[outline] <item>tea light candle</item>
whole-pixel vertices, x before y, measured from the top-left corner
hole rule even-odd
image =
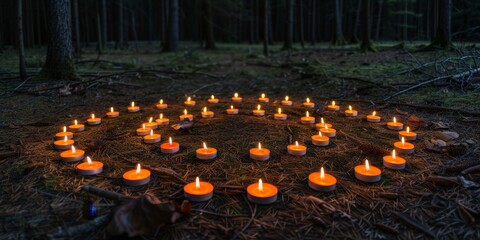
[[[188,119],[189,121],[193,121],[193,116],[192,114],[188,114],[187,109],[184,109],[184,114],[179,116],[180,120]]]
[[[243,101],[241,100],[243,100],[241,96],[240,98],[237,92],[236,94],[235,92],[234,97],[232,97],[232,101],[235,102],[239,103]]]
[[[298,141],[295,141],[295,144],[288,145],[287,148],[287,152],[292,155],[297,156],[302,156],[306,154],[307,148],[306,146],[300,145],[299,145]]]
[[[329,192],[335,190],[337,181],[335,177],[329,174],[326,174],[323,167],[321,167],[320,172],[314,172],[309,175],[308,180],[308,186],[314,190],[322,192]]]
[[[376,111],[373,111],[371,115],[367,115],[367,121],[370,122],[379,122],[381,121],[381,117],[376,115]]]
[[[156,121],[158,126],[162,126],[167,125],[169,124],[169,120],[168,118],[164,118],[163,115],[163,113],[160,113],[159,116],[158,120],[157,118]]]
[[[233,107],[233,105],[231,105],[229,109],[225,110],[227,111],[227,114],[231,115],[235,115],[239,113],[239,109]]]
[[[135,106],[135,102],[133,100],[131,103],[131,106],[128,107],[128,112],[134,113],[132,112],[137,112],[141,109],[140,108],[139,106]]]
[[[335,137],[336,135],[336,129],[332,128],[329,128],[328,125],[325,125],[325,127],[320,129],[320,132],[330,138]]]
[[[179,143],[175,142],[173,142],[171,137],[169,137],[169,141],[166,143],[161,144],[160,148],[162,153],[169,153],[169,154],[178,152],[179,150]]]
[[[282,105],[286,106],[290,106],[294,103],[293,102],[289,100],[289,96],[286,96],[284,101],[283,99],[281,102]]]
[[[149,134],[144,136],[143,138],[145,143],[146,143],[150,144],[159,142],[161,139],[161,135],[159,134],[155,134],[152,129],[150,129],[150,133]]]
[[[303,104],[304,107],[310,108],[314,108],[315,104],[316,103],[310,102],[310,99],[308,98],[306,98],[306,100]]]
[[[274,185],[267,183],[263,183],[261,179],[259,179],[258,183],[256,183],[252,184],[247,187],[247,196],[248,200],[254,203],[261,204],[270,204],[276,201],[277,200],[278,190]]]
[[[189,201],[196,202],[202,202],[210,200],[213,196],[213,192],[214,188],[212,184],[208,182],[204,182],[199,180],[199,177],[196,177],[196,181],[194,182],[189,183],[184,186],[184,195]]]
[[[191,107],[195,106],[196,102],[192,100],[191,101],[191,97],[188,97],[186,101],[184,101],[184,104],[189,107]]]
[[[89,125],[99,125],[101,122],[101,118],[99,118],[95,117],[95,114],[91,114],[91,118],[87,119],[88,126]]]
[[[73,125],[69,125],[69,130],[73,132],[80,132],[85,130],[85,125],[83,124],[78,124],[78,121],[76,120],[74,120],[74,124]]]
[[[318,146],[327,146],[329,143],[329,137],[325,136],[323,136],[321,131],[319,131],[318,135],[315,135],[311,136],[312,144]]]
[[[394,149],[391,156],[388,155],[383,157],[383,165],[388,168],[396,170],[401,170],[405,168],[406,160],[403,158],[396,156],[396,152]]]
[[[69,163],[70,162],[74,162],[82,160],[84,158],[84,154],[85,152],[83,150],[77,149],[73,146],[71,146],[71,149],[66,151],[61,152],[60,155],[61,159],[65,162]]]
[[[63,140],[60,140],[54,141],[54,145],[55,149],[59,150],[63,150],[70,149],[73,144],[74,144],[74,140],[70,139],[66,136],[65,135]]]
[[[339,111],[340,107],[341,106],[336,105],[335,101],[332,101],[332,104],[327,106],[327,109],[331,111]]]
[[[280,108],[278,108],[278,113],[274,114],[274,119],[277,120],[286,120],[287,118],[287,114],[282,113],[282,109]]]
[[[115,108],[111,107],[109,112],[106,113],[107,117],[110,118],[115,118],[119,116],[119,112],[118,111],[114,111],[114,109]]]
[[[219,101],[219,100],[217,97],[216,99],[214,95],[211,95],[211,98],[209,99],[208,100],[209,103],[218,103]]]
[[[102,163],[98,161],[92,161],[90,157],[86,156],[87,161],[79,164],[75,167],[77,171],[80,175],[93,175],[101,173],[103,170],[103,163]]]
[[[137,166],[135,170],[131,170],[124,173],[123,176],[123,180],[126,185],[131,186],[138,186],[147,184],[150,181],[151,173],[149,170],[141,168],[140,164],[137,164]]]
[[[353,107],[350,105],[349,104],[349,109],[347,110],[345,110],[345,116],[350,117],[354,117],[358,115],[358,111],[351,108]]]
[[[376,182],[380,181],[381,177],[381,170],[378,168],[370,165],[368,160],[365,160],[365,165],[357,165],[354,169],[355,173],[355,177],[359,180],[363,181],[364,182]]]
[[[64,137],[67,137],[67,139],[72,139],[73,137],[73,133],[67,131],[67,127],[65,126],[63,126],[63,130],[60,132],[56,133],[55,138],[55,139],[59,140],[60,139],[64,139]]]
[[[303,117],[301,117],[301,123],[304,124],[311,124],[315,123],[315,117],[313,117],[309,116],[309,113],[310,112],[306,111],[306,115]]]
[[[403,136],[404,137],[406,141],[412,141],[416,140],[417,136],[418,135],[414,132],[412,132],[411,133],[409,125],[408,127],[407,125],[406,130],[407,131],[401,131],[400,130],[399,135],[400,140]]]
[[[387,122],[387,127],[392,130],[402,130],[403,128],[403,123],[397,122],[396,117],[394,117],[393,120],[393,122]]]
[[[208,107],[204,107],[202,113],[201,112],[202,118],[213,118],[214,116],[214,112],[212,111],[208,111],[207,108]]]
[[[321,117],[321,122],[316,124],[315,125],[317,130],[321,130],[320,129],[325,127],[325,125],[327,125],[329,129],[330,128],[332,127],[332,124],[326,123],[325,124],[324,119],[325,118]]]
[[[163,99],[160,99],[158,103],[156,104],[156,108],[159,109],[164,109],[168,108],[168,104],[164,103]]]
[[[250,158],[254,160],[260,161],[264,161],[269,159],[270,157],[270,150],[265,148],[262,148],[260,141],[258,144],[258,148],[252,148],[249,150]]]
[[[203,160],[207,160],[216,158],[217,154],[217,149],[213,148],[208,148],[205,142],[203,142],[203,148],[198,148],[196,151],[196,157],[199,159]]]
[[[263,94],[262,92],[261,97],[258,98],[259,103],[260,102],[267,103],[269,102],[269,97],[268,99],[264,93]]]
[[[265,112],[266,111],[262,110],[260,104],[259,106],[258,104],[257,109],[253,110],[253,115],[258,116],[264,116]]]
[[[403,154],[410,154],[414,152],[414,144],[407,142],[405,142],[405,138],[403,137],[401,137],[401,141],[399,142],[395,142],[394,145],[396,151]]]
[[[155,129],[157,129],[158,125],[159,124],[155,121],[154,123],[153,118],[154,117],[150,117],[148,122],[142,124],[145,124],[146,128]]]
[[[146,128],[145,124],[142,124],[142,128],[138,128],[136,131],[137,135],[142,136],[146,136],[144,135],[150,134],[148,133],[152,130],[150,128]]]

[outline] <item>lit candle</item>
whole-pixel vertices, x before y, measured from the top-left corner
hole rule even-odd
[[[306,115],[303,117],[301,117],[301,123],[304,124],[311,124],[315,123],[315,117],[311,117],[309,114],[309,111],[306,111]]]
[[[128,171],[123,174],[123,180],[126,185],[131,186],[138,186],[146,184],[150,181],[151,172],[149,170],[140,168],[142,167],[138,163],[136,169]]]
[[[57,133],[56,132],[55,139],[60,140],[60,139],[64,139],[64,137],[67,137],[67,139],[72,139],[73,137],[73,133],[68,131],[67,132],[67,127],[65,126],[63,126],[62,131]]]
[[[196,102],[192,100],[191,101],[191,97],[188,97],[186,101],[184,103],[185,105],[190,107],[195,106]]]
[[[225,110],[227,111],[227,114],[231,115],[235,115],[239,113],[239,109],[233,107],[233,105],[231,105],[229,109]]]
[[[184,109],[184,114],[179,116],[180,120],[188,119],[189,121],[193,121],[193,116],[192,114],[188,114],[187,109]]]
[[[233,98],[232,96],[232,101],[235,102],[240,103],[238,102],[242,102],[242,100],[243,100],[241,96],[240,98],[238,93],[236,93],[235,93]]]
[[[340,107],[338,104],[337,106],[335,101],[332,101],[332,104],[327,106],[328,110],[333,111],[339,111]]]
[[[402,130],[403,128],[403,123],[397,122],[396,117],[394,117],[392,122],[387,122],[387,127],[392,130]]]
[[[367,115],[367,121],[370,122],[379,122],[381,121],[381,117],[377,115],[376,116],[376,111],[373,111],[371,115]]]
[[[76,120],[74,120],[74,124],[69,126],[69,130],[73,132],[80,132],[85,130],[85,125],[83,124],[78,124],[78,121]]]
[[[259,179],[258,183],[256,183],[252,184],[247,187],[247,196],[248,200],[254,203],[261,204],[270,204],[276,201],[277,200],[278,190],[274,185],[267,183],[263,183],[261,179]]]
[[[158,103],[156,104],[156,108],[159,109],[164,109],[168,108],[168,104],[164,103],[163,99],[160,99]]]
[[[92,161],[90,157],[87,156],[86,159],[88,160],[84,162],[79,164],[75,167],[77,171],[80,175],[93,175],[101,173],[103,170],[103,163],[102,163],[98,161]]]
[[[150,133],[149,134],[144,136],[143,138],[145,143],[146,143],[150,144],[159,142],[161,139],[161,135],[159,134],[155,134],[152,129],[150,129]]]
[[[418,135],[414,132],[410,131],[410,127],[408,125],[406,128],[406,131],[401,131],[400,130],[399,135],[400,140],[403,136],[404,137],[406,141],[412,141],[416,140],[417,136]]]
[[[114,109],[115,108],[111,107],[109,112],[106,113],[107,117],[110,118],[115,118],[119,116],[119,112],[118,111],[114,111]]]
[[[99,125],[101,122],[101,118],[95,117],[95,114],[91,114],[91,118],[87,119],[88,126],[89,125]]]
[[[266,111],[262,110],[260,105],[258,105],[256,110],[255,108],[253,111],[253,115],[258,116],[264,116],[265,112]]]
[[[211,95],[211,98],[209,99],[208,100],[209,103],[218,103],[219,101],[219,100],[217,97],[216,99],[214,95]]]
[[[70,149],[74,143],[74,140],[70,139],[66,136],[65,135],[63,140],[58,140],[54,141],[54,145],[55,149],[59,150],[63,150]]]
[[[66,151],[61,152],[60,155],[61,159],[65,162],[69,163],[70,162],[74,162],[82,160],[84,157],[84,151],[79,149],[77,149],[73,146],[71,146],[71,149]]]
[[[196,202],[202,202],[210,200],[213,196],[213,192],[214,188],[212,184],[208,182],[204,182],[199,180],[199,177],[196,177],[196,181],[194,182],[189,183],[184,186],[184,195],[189,201]]]
[[[294,103],[290,100],[289,101],[289,96],[286,96],[284,101],[283,99],[281,102],[282,105],[286,106],[290,106]]]
[[[365,160],[365,164],[363,165],[359,165],[355,166],[354,170],[355,172],[355,177],[359,180],[366,182],[376,182],[380,181],[381,177],[381,170],[378,168],[370,165],[368,160]]]
[[[345,110],[345,116],[350,117],[354,117],[358,115],[358,111],[351,108],[353,107],[350,105],[349,104],[349,109],[347,110]]]
[[[264,93],[263,94],[262,92],[261,97],[258,98],[259,103],[260,102],[267,103],[269,102],[269,97],[268,99]]]
[[[260,141],[258,144],[258,148],[252,148],[249,150],[250,158],[254,160],[263,161],[268,160],[270,157],[270,150],[265,148],[262,148]]]
[[[161,144],[160,148],[162,153],[168,153],[170,154],[175,153],[179,151],[179,143],[175,142],[173,142],[171,137],[169,137],[169,141],[165,143]]]
[[[158,125],[159,124],[155,121],[153,121],[153,117],[150,117],[148,121],[149,122],[142,123],[145,124],[146,128],[155,129],[157,129]]]
[[[202,118],[213,118],[214,116],[214,112],[212,111],[208,111],[207,108],[208,107],[204,107],[202,113],[201,112]]]
[[[132,112],[138,112],[140,109],[140,107],[135,105],[135,103],[136,102],[132,101],[130,106],[128,108],[128,112],[134,113]]]
[[[295,141],[295,144],[288,145],[287,148],[287,152],[292,155],[297,156],[302,156],[306,154],[307,148],[306,146],[300,145],[299,145],[298,141]]]
[[[325,127],[320,129],[320,132],[330,138],[335,137],[336,135],[336,129],[332,128],[329,128],[328,125],[325,125]]]
[[[311,102],[309,98],[306,98],[306,100],[303,104],[304,107],[310,108],[314,108],[315,104],[314,102]]]
[[[203,160],[207,160],[216,158],[217,154],[217,149],[207,147],[206,143],[204,141],[203,143],[203,148],[198,148],[196,151],[196,157],[199,159]]]
[[[160,126],[168,125],[169,124],[169,120],[168,118],[164,118],[163,113],[161,113],[160,112],[159,117],[160,118],[156,119],[157,124]]]
[[[323,167],[321,167],[320,172],[314,172],[309,175],[308,180],[308,186],[314,190],[322,192],[329,192],[335,190],[337,181],[335,177],[329,174],[326,174]]]
[[[394,149],[391,156],[389,155],[383,157],[383,165],[388,168],[397,170],[401,170],[405,168],[406,160],[403,158],[396,156],[396,152]]]
[[[329,129],[330,128],[332,127],[332,124],[326,123],[325,124],[324,119],[325,118],[321,117],[321,122],[316,124],[315,125],[317,130],[319,130],[326,127],[324,126],[327,125]]]
[[[277,120],[286,120],[287,118],[287,114],[282,113],[282,109],[280,108],[278,108],[278,113],[274,114],[274,119]]]
[[[137,135],[142,136],[146,136],[144,135],[150,134],[148,133],[152,130],[149,128],[147,128],[145,124],[142,124],[142,127],[137,129],[136,131]]]
[[[414,152],[414,144],[407,142],[405,142],[405,138],[403,137],[401,137],[401,141],[397,142],[394,143],[395,150],[400,153],[405,154],[410,154]]]
[[[318,135],[315,135],[311,136],[312,144],[318,146],[327,146],[329,143],[329,137],[327,136],[322,135],[322,133],[323,132],[319,131]]]

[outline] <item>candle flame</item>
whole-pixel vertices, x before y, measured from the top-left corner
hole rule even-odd
[[[206,151],[207,150],[207,146],[205,142],[203,142],[203,147]]]
[[[112,106],[110,109],[111,112],[114,112],[114,108]]]
[[[150,136],[153,136],[153,130],[151,128],[150,132]]]
[[[172,145],[172,139],[173,138],[169,137],[169,144]]]
[[[67,126],[63,126],[63,132],[65,133],[67,128],[65,127]]]
[[[328,125],[326,124],[324,126],[326,131],[327,129],[328,131]]]
[[[262,148],[260,141],[258,144],[258,149],[261,150]]]
[[[234,96],[236,98],[238,98],[238,93],[235,93]]]
[[[195,185],[197,190],[201,189],[200,188],[200,182],[199,177],[196,177]]]
[[[320,179],[323,180],[325,179],[325,176],[324,169],[325,168],[321,167],[320,172]]]
[[[406,131],[408,134],[410,131],[410,130],[409,126],[407,126]]]
[[[72,153],[76,153],[76,150],[74,146],[72,144],[71,151]]]
[[[262,179],[259,179],[258,186],[258,190],[261,192],[263,192],[263,184]]]
[[[150,117],[149,119],[149,123],[152,123],[153,117]]]
[[[133,101],[132,100],[131,105],[132,108],[135,107],[135,102]]]
[[[67,136],[64,136],[64,142],[66,143],[68,140]]]
[[[299,146],[298,141],[295,142],[295,143],[296,148],[297,147]]]
[[[319,136],[322,137],[322,134],[320,130],[319,132]]]
[[[372,116],[375,116],[376,115],[376,111],[373,111]]]
[[[263,92],[261,95],[261,98],[265,98],[265,94]]]
[[[350,104],[349,106],[349,110],[352,111],[352,108]]]
[[[162,119],[163,119],[163,113],[160,113],[159,118]]]
[[[88,165],[92,165],[92,161],[90,157],[87,156],[87,161]]]
[[[288,101],[289,100],[289,96],[286,96],[285,99],[285,101]]]
[[[278,108],[278,114],[281,114],[282,112],[281,108]]]
[[[332,101],[332,106],[335,106],[335,101]]]
[[[405,140],[403,136],[401,139],[402,145],[405,145]]]
[[[145,131],[146,125],[145,124],[142,124],[142,127]]]
[[[306,111],[306,117],[309,117],[309,113],[310,112]]]
[[[392,158],[395,159],[396,159],[396,152],[394,149],[392,152]]]
[[[187,109],[184,109],[184,115],[187,115]]]
[[[396,117],[394,117],[393,120],[394,123],[398,122],[396,121]]]
[[[370,169],[370,167],[369,162],[366,158],[365,163],[365,167],[367,173]]]
[[[203,112],[207,112],[207,107],[204,107]]]
[[[310,99],[308,98],[306,98],[306,102],[309,103],[310,103]]]
[[[234,108],[232,104],[230,108],[233,109]]]
[[[78,125],[78,121],[76,120],[74,120],[74,125]]]
[[[187,100],[189,103],[191,101],[191,97],[188,97]]]
[[[261,106],[259,104],[257,107],[257,110],[260,110],[261,108]]]
[[[215,99],[214,95],[211,95],[211,99]]]
[[[95,114],[91,114],[91,118],[94,119],[95,119]]]
[[[139,174],[141,171],[141,165],[139,164],[137,164],[136,170],[136,174]]]
[[[162,104],[163,104],[163,99],[160,99],[159,103]]]
[[[321,123],[324,124],[324,120],[322,116],[321,119]]]

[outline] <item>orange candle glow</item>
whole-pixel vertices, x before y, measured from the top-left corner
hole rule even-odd
[[[186,106],[191,107],[195,106],[196,102],[195,101],[190,98],[192,97],[188,97],[186,101],[184,101],[184,103]]]
[[[233,107],[235,106],[231,105],[229,109],[225,110],[227,111],[227,114],[231,115],[235,115],[239,113],[239,109]]]
[[[353,109],[351,105],[350,104],[348,110],[345,110],[345,116],[350,117],[354,117],[358,115],[358,111]]]
[[[373,111],[371,115],[367,115],[367,121],[370,122],[379,122],[381,121],[381,117],[377,115],[376,116],[376,111]]]
[[[394,117],[392,122],[387,122],[387,127],[392,130],[402,130],[403,128],[403,123],[397,122],[396,117]]]
[[[140,107],[135,105],[135,103],[136,102],[132,101],[130,106],[128,108],[128,112],[134,113],[132,112],[138,112],[140,109]]]
[[[73,139],[73,133],[68,131],[67,132],[67,127],[65,126],[63,126],[62,130],[60,132],[56,133],[55,138],[55,139],[60,140],[64,139],[64,137],[67,137],[67,139]]]
[[[150,144],[160,142],[161,138],[161,135],[159,134],[155,134],[153,130],[151,129],[150,128],[150,132],[149,134],[144,136],[143,138],[144,142]]]
[[[197,178],[196,176],[196,181],[194,182],[189,183],[184,186],[184,196],[191,201],[196,202],[201,202],[210,200],[213,196],[213,192],[214,188],[212,184],[208,182],[200,181],[198,176]]]
[[[126,185],[131,186],[138,186],[146,184],[150,181],[151,173],[149,170],[141,168],[140,164],[137,164],[136,169],[128,171],[123,174],[123,180]]]
[[[401,137],[401,141],[399,142],[395,142],[394,144],[395,150],[399,153],[406,154],[410,154],[414,152],[414,144],[407,142],[406,142],[404,137]]]
[[[325,135],[330,138],[335,137],[336,135],[336,129],[328,127],[327,123],[326,125],[325,123],[324,128],[321,128],[320,131],[323,135]]]
[[[381,177],[381,170],[378,168],[370,165],[368,160],[365,160],[365,164],[363,165],[357,165],[354,169],[355,173],[355,177],[359,180],[366,182],[376,182],[380,181]]]
[[[55,149],[60,150],[66,150],[71,148],[74,143],[74,140],[70,139],[69,140],[67,136],[64,136],[64,139],[60,140],[58,140],[54,141],[54,145]]]
[[[326,127],[324,126],[327,125],[329,129],[330,128],[332,127],[332,124],[326,123],[325,124],[324,119],[322,116],[321,118],[320,121],[321,119],[320,123],[316,123],[315,126],[317,130],[319,130]]]
[[[259,105],[258,104],[257,109],[253,110],[253,115],[258,116],[263,116],[265,115],[265,111],[261,109],[261,105]]]
[[[285,106],[290,106],[294,103],[290,100],[289,101],[289,96],[286,96],[284,100],[281,101],[281,104]]]
[[[406,160],[403,158],[396,156],[396,152],[394,149],[391,156],[388,155],[383,157],[383,165],[388,168],[398,170],[404,169],[405,168]]]
[[[262,93],[260,97],[258,99],[259,102],[267,103],[269,102],[269,98],[266,97],[265,93]]]
[[[310,108],[314,108],[315,104],[315,103],[310,101],[310,98],[306,98],[306,100],[303,104],[304,107]]]
[[[235,102],[239,103],[243,101],[242,97],[240,97],[238,93],[235,93],[233,97],[232,96],[232,101]]]
[[[110,118],[115,118],[119,116],[119,112],[118,111],[114,111],[114,109],[115,108],[111,107],[109,112],[106,113],[107,117]]]
[[[158,127],[158,123],[155,121],[153,121],[153,117],[150,117],[148,121],[149,122],[142,123],[145,124],[146,128],[155,129],[159,128]]]
[[[315,117],[310,116],[309,111],[306,111],[306,115],[303,117],[301,117],[301,123],[304,124],[311,124],[315,123]]]
[[[401,131],[400,130],[399,135],[400,140],[403,136],[404,137],[406,141],[415,141],[417,137],[417,134],[414,132],[410,131],[410,127],[408,125],[406,128],[406,131]]]
[[[270,156],[270,150],[262,147],[261,143],[259,142],[257,148],[252,148],[249,150],[250,158],[254,160],[263,161],[268,160]]]
[[[66,151],[61,152],[60,155],[61,159],[65,162],[69,163],[70,162],[74,162],[82,160],[84,157],[84,151],[79,149],[77,149],[73,146],[71,146],[71,149]]]
[[[303,145],[299,145],[298,141],[295,141],[295,144],[288,145],[287,148],[287,152],[292,155],[297,156],[302,156],[306,154],[307,148],[307,147]]]
[[[311,140],[313,145],[320,146],[327,146],[329,143],[329,138],[328,136],[324,136],[320,130],[318,134],[319,135],[315,135],[311,136]]]
[[[208,102],[211,103],[218,103],[219,101],[219,100],[217,97],[216,99],[214,95],[211,95],[211,98],[208,99]]]
[[[169,124],[169,120],[168,118],[164,118],[163,113],[160,113],[159,116],[160,117],[155,120],[157,122],[158,126],[164,126]]]
[[[203,144],[203,148],[198,148],[196,151],[196,157],[201,160],[207,160],[216,158],[217,154],[217,149],[207,147],[206,143],[204,141]]]
[[[315,190],[322,192],[329,192],[335,190],[337,181],[335,177],[329,174],[326,174],[323,167],[321,167],[320,172],[314,172],[309,175],[308,179],[308,183],[309,187]]]
[[[208,107],[204,107],[202,113],[201,112],[202,118],[213,118],[214,116],[214,112],[212,111],[208,111],[207,108]]]
[[[160,145],[161,151],[162,153],[166,153],[170,154],[175,153],[179,151],[179,143],[175,142],[173,142],[171,137],[169,137],[169,141]]]
[[[179,116],[180,120],[183,120],[188,119],[189,121],[193,121],[193,116],[192,114],[188,114],[188,113],[187,109],[184,109],[184,114]]]
[[[286,120],[287,118],[287,114],[282,113],[282,109],[280,108],[278,108],[278,113],[274,114],[274,119],[277,120]]]
[[[91,117],[88,119],[87,120],[88,125],[99,125],[101,122],[101,118],[95,117],[95,114],[91,114]]]
[[[156,103],[156,108],[159,109],[164,109],[168,108],[168,104],[163,102],[165,101],[162,99],[161,98],[157,104]]]
[[[136,131],[137,135],[141,136],[145,136],[145,135],[149,134],[151,129],[146,127],[146,125],[144,124],[142,124],[142,127],[137,129]]]
[[[69,130],[73,132],[80,132],[85,130],[85,125],[83,124],[79,124],[77,120],[74,120],[74,124],[69,126]]]
[[[337,106],[335,101],[332,101],[331,105],[328,105],[327,108],[328,110],[333,111],[339,111],[340,107],[338,104]]]
[[[77,171],[80,175],[93,175],[101,173],[103,170],[103,163],[102,163],[98,161],[92,161],[90,157],[87,156],[86,159],[88,160],[84,162],[79,164],[75,167]]]
[[[277,187],[273,185],[268,183],[264,183],[260,178],[258,182],[259,183],[254,183],[248,186],[247,189],[247,196],[248,200],[254,203],[261,204],[270,204],[276,201],[277,199],[278,191]]]

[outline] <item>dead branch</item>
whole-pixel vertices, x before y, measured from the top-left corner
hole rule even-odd
[[[103,216],[98,217],[93,220],[90,221],[79,225],[66,228],[62,229],[58,231],[47,235],[49,239],[56,239],[75,238],[82,234],[94,231],[95,230],[101,226],[107,223],[111,216],[107,215],[103,215]]]
[[[86,185],[81,188],[84,190],[95,195],[106,198],[112,200],[117,200],[115,201],[127,199],[130,197],[114,192],[113,192],[99,188],[90,185]]]
[[[403,222],[411,227],[420,231],[431,237],[435,237],[434,233],[429,230],[428,227],[423,224],[419,222],[415,219],[411,217],[400,212],[393,211],[390,213]]]

